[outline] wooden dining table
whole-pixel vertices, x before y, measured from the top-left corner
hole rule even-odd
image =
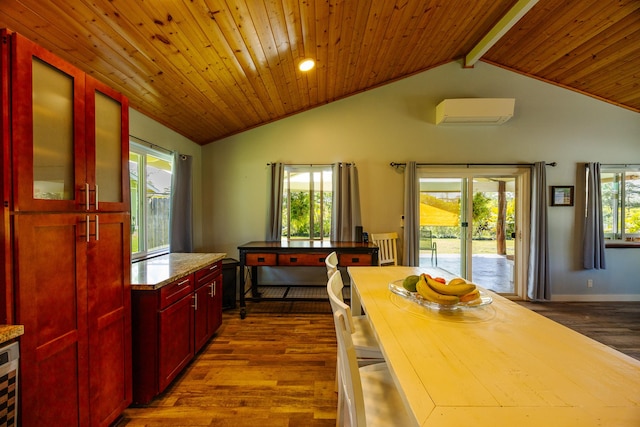
[[[429,308],[390,291],[390,284],[398,285],[407,275],[425,273],[449,279],[453,277],[440,269],[409,267],[348,267],[351,284],[351,304],[354,314],[366,313],[378,340],[388,366],[405,404],[417,426],[453,426],[578,427],[597,426],[640,427],[640,361],[561,325],[495,293],[480,289],[492,302],[473,308],[442,310]]]

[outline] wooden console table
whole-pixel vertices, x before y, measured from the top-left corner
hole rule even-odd
[[[339,266],[373,266],[378,265],[378,247],[371,243],[348,242],[312,241],[287,241],[277,242],[253,241],[238,247],[240,260],[240,315],[243,320],[246,316],[245,287],[245,267],[251,268],[251,292],[253,298],[261,298],[258,289],[258,267],[281,267],[312,266],[325,268],[325,258],[334,250],[338,256]]]

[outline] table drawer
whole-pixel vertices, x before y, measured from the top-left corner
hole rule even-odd
[[[247,253],[246,258],[245,265],[250,266],[273,266],[277,265],[277,259],[275,253]]]
[[[372,255],[368,253],[367,254],[363,253],[355,253],[351,254],[347,253],[343,253],[338,255],[339,261],[338,266],[372,266]]]
[[[187,295],[193,292],[193,275],[188,275],[177,280],[161,288],[159,294],[160,301],[159,302],[159,308],[163,309]]]
[[[325,266],[325,259],[328,254],[324,253],[292,253],[288,254],[278,254],[278,265],[283,266]]]
[[[221,273],[222,269],[222,262],[218,261],[203,268],[195,272],[195,277],[197,285],[200,285],[208,281],[217,275]]]

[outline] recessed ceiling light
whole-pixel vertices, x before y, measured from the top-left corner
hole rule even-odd
[[[307,58],[302,60],[299,64],[299,69],[304,72],[311,70],[315,66],[315,62],[313,59]]]

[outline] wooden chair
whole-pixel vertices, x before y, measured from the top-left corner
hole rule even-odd
[[[356,352],[348,326],[348,315],[341,311],[334,313],[334,321],[338,345],[340,377],[340,385],[337,414],[337,426],[366,427],[388,427],[399,426],[404,427],[416,424],[410,418],[388,368],[385,362],[359,367]]]
[[[342,292],[343,284],[341,273],[338,269],[330,278],[327,285],[327,290],[333,313],[340,312],[344,314],[347,320],[349,330],[352,335],[352,339],[356,350],[357,358],[365,363],[378,362],[385,360],[366,315],[358,316],[352,316],[350,308],[344,301]]]
[[[338,259],[337,255],[335,251],[332,251],[325,259],[325,264],[327,269],[327,273],[328,279],[330,279],[334,272],[337,271],[338,267]]]
[[[371,364],[384,362],[384,357],[381,352],[376,338],[365,315],[359,316],[352,316],[350,308],[344,301],[342,290],[344,286],[340,271],[336,267],[336,270],[331,276],[327,284],[327,291],[332,309],[333,313],[342,313],[348,321],[348,325],[354,346],[359,367]],[[340,401],[341,397],[340,386],[340,357],[338,353],[337,357],[336,378],[336,387],[339,393],[338,400]]]
[[[383,233],[371,234],[371,241],[379,247],[379,253],[378,258],[380,266],[387,265],[398,265],[397,258],[397,244],[398,234],[394,232],[390,233]]]

